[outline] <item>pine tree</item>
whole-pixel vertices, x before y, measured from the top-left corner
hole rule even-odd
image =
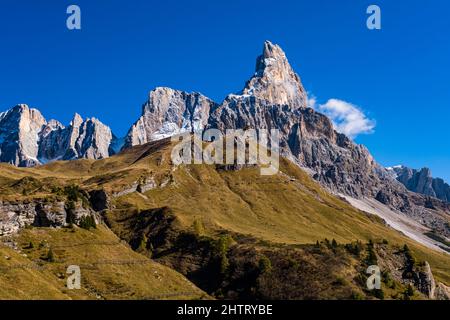
[[[49,262],[54,262],[55,260],[54,254],[52,249],[51,247],[47,253],[46,260]]]
[[[333,237],[332,242],[331,244],[333,248],[337,248],[338,246],[337,242]]]

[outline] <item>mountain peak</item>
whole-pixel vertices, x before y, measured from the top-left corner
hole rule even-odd
[[[18,104],[11,109],[21,112],[29,110],[29,106],[26,104]]]
[[[34,108],[30,108],[27,104],[17,104],[12,108],[8,111],[5,112],[8,113],[12,113],[20,115],[19,117],[24,117],[34,119],[38,121],[42,121],[46,122],[40,111]]]
[[[253,76],[246,84],[245,88],[242,90],[241,95],[248,96],[254,96],[269,105],[287,105],[293,109],[302,108],[306,108],[306,92],[303,87],[299,76],[294,71],[281,47],[269,41],[265,41],[261,55],[257,57],[256,64],[256,70]]]
[[[75,113],[71,122],[70,125],[74,127],[79,127],[83,122],[83,118],[77,113]]]
[[[30,108],[24,104],[18,104],[11,109],[5,112],[0,115],[0,162],[7,162],[16,165],[27,166],[34,165],[38,162],[36,158],[38,149],[37,137],[42,127],[46,124],[46,120],[38,110]]]
[[[58,120],[52,119],[48,121],[47,126],[53,129],[60,129],[58,128],[64,129],[64,125],[60,122]]]
[[[420,171],[421,175],[423,175],[425,177],[432,177],[432,175],[431,170],[427,167],[423,167]]]
[[[443,179],[439,178],[433,178],[432,173],[430,169],[426,167],[419,169],[414,169],[404,166],[399,166],[391,168],[395,173],[395,178],[405,186],[408,190],[428,196],[434,197],[447,202],[450,202],[450,187]]]
[[[190,93],[166,87],[157,87],[149,92],[149,99],[143,106],[142,111],[142,115],[132,126],[126,136],[125,141],[124,148],[135,145],[147,143],[147,142],[164,138],[184,132],[195,132],[203,130],[207,124],[211,108],[217,106],[212,100],[197,92]]]
[[[263,50],[262,54],[257,58],[256,67],[255,73],[263,72],[266,67],[271,65],[275,61],[285,62],[290,66],[288,62],[285,54],[281,47],[267,40],[264,43]]]

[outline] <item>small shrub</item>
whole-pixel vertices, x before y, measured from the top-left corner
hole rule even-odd
[[[141,239],[139,245],[136,251],[141,252],[145,252],[147,248],[148,239],[145,234],[141,237]]]
[[[382,279],[383,283],[385,283],[388,288],[395,289],[396,285],[394,280],[392,278],[389,272],[388,271],[384,271],[383,273],[382,271]]]
[[[409,296],[410,297],[414,296],[414,289],[412,285],[408,285],[407,289],[405,291],[405,295]]]
[[[363,249],[363,246],[361,242],[360,241],[356,241],[358,242],[355,242],[348,244],[345,245],[346,250],[350,253],[356,256],[356,257],[360,257],[360,255]]]
[[[340,277],[337,277],[333,283],[333,285],[339,286],[343,286],[347,284],[347,282],[344,278]]]
[[[355,278],[354,277],[355,282],[359,284],[361,286],[365,288],[366,287],[367,275],[364,273],[360,273],[358,274],[357,274]]]
[[[384,291],[381,289],[374,289],[372,292],[375,297],[381,300],[384,300],[385,296]]]
[[[89,201],[84,194],[82,189],[77,185],[70,185],[65,187],[63,192],[66,196],[69,203],[70,202],[77,203],[80,199],[83,207],[86,208],[90,207],[90,205]]]
[[[87,215],[89,216],[85,216],[80,219],[79,226],[84,229],[89,230],[92,228],[96,229],[96,224],[95,220],[93,216]]]
[[[272,268],[271,260],[264,255],[263,254],[259,260],[258,265],[258,266],[260,274],[265,273],[271,272]]]
[[[365,296],[359,292],[353,291],[350,298],[352,300],[364,300],[365,298]]]
[[[202,236],[204,233],[204,228],[203,224],[200,220],[196,219],[195,219],[193,223],[193,225],[194,231],[197,236]]]
[[[407,260],[407,262],[410,268],[412,268],[415,264],[416,266],[416,260],[412,254],[412,253],[408,246],[405,244],[403,248],[403,251]]]
[[[366,263],[369,265],[377,265],[377,257],[374,249],[374,245],[372,240],[369,240],[369,241],[367,245],[367,254]]]

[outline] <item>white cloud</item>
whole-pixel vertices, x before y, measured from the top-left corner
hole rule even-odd
[[[307,101],[307,106],[311,108],[316,109],[317,105],[317,100],[315,96],[309,96],[308,94]]]
[[[342,133],[352,138],[354,138],[360,134],[368,134],[373,133],[375,126],[375,121],[367,117],[358,106],[342,100],[336,99],[330,99],[324,104],[317,104],[317,99],[313,96],[308,98],[308,106],[317,110],[318,111],[323,113],[331,119],[337,131]]]

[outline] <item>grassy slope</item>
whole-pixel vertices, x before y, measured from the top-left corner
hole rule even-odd
[[[24,230],[15,240],[21,249],[21,254],[9,248],[0,245],[0,284],[2,288],[0,296],[3,299],[169,299],[174,298],[183,299],[201,298],[205,294],[177,272],[152,261],[133,251],[108,229],[102,226],[90,231],[82,229],[58,229],[36,228]],[[80,266],[82,286],[81,290],[67,290],[66,285],[66,269],[71,264]],[[46,260],[50,247],[54,254],[54,261],[50,262]],[[34,248],[28,248],[31,241]],[[6,261],[6,256],[11,258]]]
[[[0,165],[2,169],[0,175],[7,179],[23,177],[30,174],[37,178],[53,179],[59,183],[79,182],[84,188],[103,188],[109,191],[118,191],[143,177],[153,175],[158,183],[168,179],[172,182],[165,187],[152,190],[143,195],[135,193],[116,199],[117,209],[113,212],[120,217],[121,210],[138,210],[168,206],[172,208],[181,224],[186,228],[190,228],[195,221],[201,221],[208,232],[224,229],[243,234],[247,234],[276,243],[310,243],[327,238],[334,238],[340,242],[348,242],[359,239],[364,240],[386,238],[390,243],[401,246],[407,242],[418,259],[429,261],[435,275],[440,280],[450,285],[450,255],[435,252],[403,236],[394,230],[385,226],[375,216],[368,216],[326,192],[305,173],[290,162],[283,160],[280,165],[281,175],[261,177],[257,168],[249,168],[234,172],[217,170],[214,166],[198,165],[186,167],[182,166],[173,171],[170,162],[170,145],[162,142],[152,144],[136,147],[112,158],[98,161],[84,160],[54,163],[34,169],[19,169],[4,165]]]
[[[32,268],[24,268],[20,267],[30,265],[30,260],[10,248],[0,245],[0,282],[1,290],[0,299],[68,299],[71,297],[60,290],[64,286],[58,279],[47,272]]]

